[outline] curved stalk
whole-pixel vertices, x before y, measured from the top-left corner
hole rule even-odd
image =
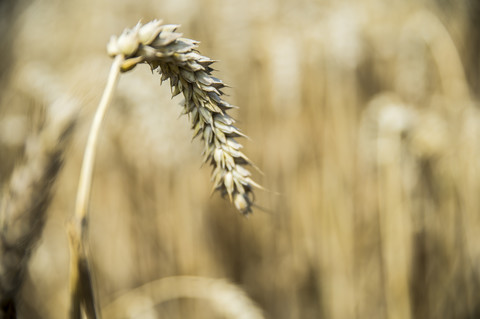
[[[120,71],[120,67],[124,60],[123,55],[117,55],[113,62],[104,92],[95,114],[88,138],[84,154],[77,194],[75,210],[75,221],[84,224],[87,216],[87,207],[89,202],[94,160],[96,152],[96,146],[100,129],[104,116],[112,98],[114,90],[118,81]],[[82,227],[86,227],[86,225],[82,225]]]
[[[88,319],[98,318],[97,303],[95,302],[90,271],[87,258],[88,252],[87,238],[88,224],[88,206],[90,198],[94,161],[100,128],[107,109],[112,99],[124,59],[124,55],[117,55],[114,60],[108,77],[107,84],[95,114],[89,134],[84,154],[77,193],[75,213],[68,229],[69,235],[71,255],[70,270],[70,278],[71,300],[70,319],[82,319],[82,307]]]

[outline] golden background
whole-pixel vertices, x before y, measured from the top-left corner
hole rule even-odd
[[[157,18],[167,23],[181,24],[179,31],[189,38],[201,41],[200,53],[217,60],[215,75],[230,85],[227,100],[240,108],[234,111],[239,126],[251,139],[242,139],[246,155],[263,170],[254,177],[267,191],[256,190],[257,209],[246,219],[217,194],[210,196],[210,167],[201,167],[201,142],[193,141],[187,119],[180,116],[180,98],[171,99],[168,84],[159,85],[160,77],[143,65],[123,75],[102,130],[96,161],[90,208],[90,241],[96,293],[103,309],[124,293],[157,279],[181,275],[226,279],[241,288],[262,309],[266,318],[284,319],[291,318],[400,318],[478,318],[480,314],[480,117],[479,106],[480,72],[480,6],[476,0],[449,1],[313,0],[158,0],[154,1],[112,0],[24,1],[2,3],[2,68],[0,94],[0,180],[3,184],[22,155],[23,143],[32,130],[39,107],[59,111],[79,109],[79,122],[68,150],[41,240],[34,251],[19,301],[19,318],[66,318],[69,306],[69,252],[66,225],[73,213],[81,160],[91,118],[102,93],[111,61],[105,50],[110,35],[119,35],[125,28]],[[183,298],[161,303],[146,293],[142,299],[131,300],[124,318],[223,318],[206,301]]]

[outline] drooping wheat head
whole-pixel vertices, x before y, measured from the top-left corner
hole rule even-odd
[[[181,33],[175,32],[179,25],[162,25],[162,21],[155,20],[143,25],[139,23],[132,29],[127,29],[118,37],[112,36],[107,48],[109,55],[114,56],[123,55],[125,59],[121,67],[122,72],[129,71],[140,63],[148,63],[152,70],[157,70],[161,75],[161,82],[169,78],[173,96],[183,93],[184,98],[182,114],[187,114],[190,119],[194,137],[200,136],[204,143],[204,162],[209,162],[213,167],[212,178],[214,190],[220,191],[222,196],[227,195],[239,211],[245,215],[251,212],[253,201],[253,186],[262,188],[250,178],[251,174],[244,166],[253,164],[241,151],[242,146],[235,138],[245,136],[234,124],[234,119],[227,114],[228,110],[235,107],[222,99],[224,84],[221,80],[213,76],[211,65],[214,61],[207,57],[200,55],[197,50],[198,42],[194,40],[183,38]]]

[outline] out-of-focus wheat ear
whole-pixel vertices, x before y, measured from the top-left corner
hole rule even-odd
[[[249,298],[241,288],[225,280],[191,276],[176,276],[164,278],[150,282],[140,287],[125,293],[103,309],[103,314],[106,319],[118,318],[129,312],[132,317],[136,317],[136,313],[132,313],[133,308],[139,314],[144,313],[165,302],[181,298],[191,298],[204,300],[209,302],[221,317],[236,319],[264,319],[263,314],[259,307]]]
[[[46,213],[54,191],[54,185],[62,166],[64,153],[75,125],[76,113],[60,119],[56,119],[54,114],[49,114],[39,131],[28,139],[25,146],[25,155],[22,163],[15,168],[8,183],[4,186],[0,209],[0,318],[13,318],[15,307],[15,298],[22,284],[25,272],[33,249],[42,232],[46,217]]]

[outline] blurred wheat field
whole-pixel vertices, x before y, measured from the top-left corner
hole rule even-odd
[[[102,310],[138,287],[172,276],[194,276],[227,280],[250,296],[267,318],[460,318],[480,318],[480,196],[480,55],[480,4],[473,0],[401,1],[266,0],[96,1],[24,0],[1,3],[2,62],[0,110],[0,182],[5,183],[22,155],[24,141],[31,132],[41,108],[79,110],[79,119],[73,142],[69,147],[41,239],[34,251],[19,300],[19,318],[66,318],[69,306],[69,256],[66,223],[72,216],[83,150],[92,115],[103,90],[111,62],[104,49],[110,36],[138,23],[161,17],[165,23],[182,24],[180,31],[187,37],[199,40],[201,53],[218,60],[215,74],[230,85],[228,101],[240,108],[234,112],[242,131],[252,139],[243,141],[246,153],[264,172],[254,177],[268,190],[256,193],[259,207],[249,218],[243,218],[228,201],[210,193],[210,167],[201,167],[201,142],[192,139],[187,118],[180,116],[179,98],[170,99],[170,89],[143,65],[123,76],[101,133],[92,188],[90,239],[95,286]],[[207,301],[182,297],[160,303],[155,294],[147,289],[140,297],[125,300],[123,318],[226,318]]]

